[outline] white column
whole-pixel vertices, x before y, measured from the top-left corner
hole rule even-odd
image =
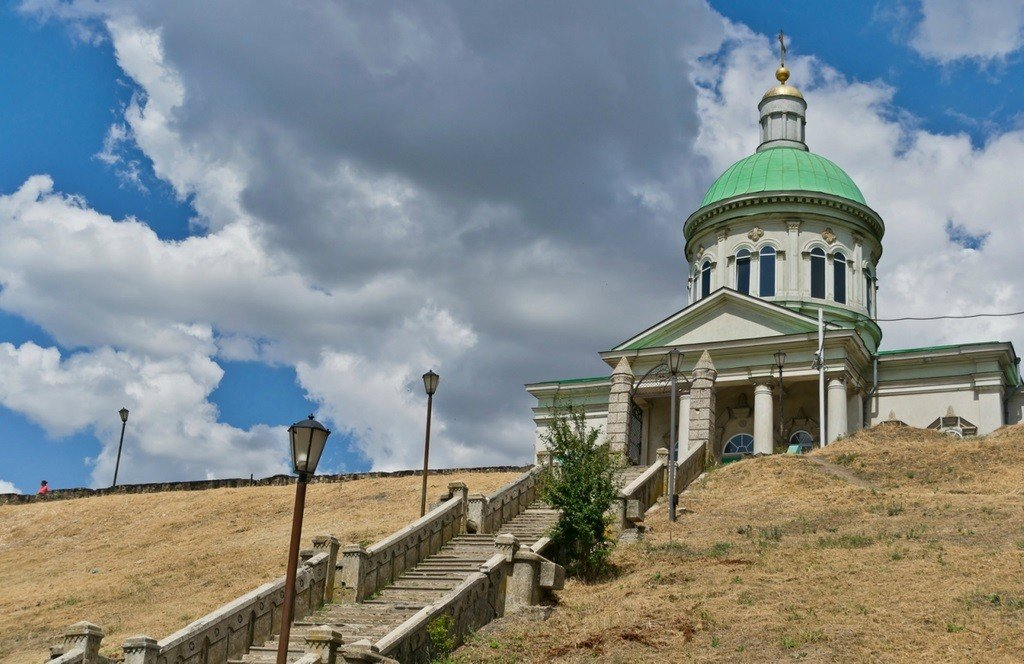
[[[721,229],[716,233],[717,245],[717,265],[715,266],[712,283],[712,290],[729,285],[728,279],[725,241],[729,232],[725,229]]]
[[[765,383],[755,384],[754,393],[754,454],[771,454],[773,450],[773,404],[771,387]]]
[[[678,429],[677,437],[679,454],[681,458],[685,452],[689,450],[689,431],[690,409],[690,395],[687,391],[679,396],[679,406]]]
[[[840,378],[834,378],[828,381],[827,416],[827,443],[833,442],[841,436],[846,436],[848,423],[847,412],[847,399],[845,382]]]
[[[798,241],[800,222],[796,221],[788,221],[787,225],[788,237],[787,235],[786,268],[785,291],[792,295],[797,295],[800,289],[799,282],[799,276],[800,254]]]

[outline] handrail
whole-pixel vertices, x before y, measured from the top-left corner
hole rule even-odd
[[[211,652],[225,653],[224,661],[244,654],[252,645],[263,642],[279,630],[280,607],[284,600],[284,576],[275,581],[266,583],[226,604],[157,642],[158,653],[165,661],[186,664],[205,662]],[[296,598],[295,619],[299,618],[316,609],[323,601],[329,565],[334,561],[330,551],[322,551],[301,564],[296,575]]]
[[[621,489],[617,497],[618,507],[617,521],[620,530],[625,530],[637,522],[642,521],[647,510],[665,493],[667,461],[667,450],[661,449],[658,460],[650,466],[639,476],[628,485]]]
[[[426,606],[372,645],[373,651],[408,664],[419,664],[431,661],[429,627],[434,620],[446,615],[453,619],[452,634],[457,645],[461,644],[466,635],[478,629],[503,613],[504,602],[502,595],[513,565],[504,554],[495,554],[480,567],[480,571],[472,573],[460,584],[436,602]]]
[[[351,544],[344,548],[341,564],[341,588],[350,601],[361,602],[373,595],[391,583],[403,573],[437,551],[455,536],[465,532],[467,505],[466,499],[467,491],[464,484],[456,482],[449,485],[450,497],[425,515],[417,519],[404,528],[388,536],[367,548]]]
[[[676,494],[682,493],[689,485],[703,473],[705,464],[705,447],[707,443],[702,443],[688,451],[684,457],[677,463],[676,480]]]
[[[543,466],[535,466],[511,482],[488,495],[476,494],[469,497],[468,526],[471,531],[479,533],[496,533],[502,525],[519,515],[537,499],[542,480]]]

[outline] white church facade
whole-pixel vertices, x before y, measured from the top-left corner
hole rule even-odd
[[[599,355],[611,371],[605,376],[529,383],[525,389],[536,398],[537,451],[543,449],[542,435],[557,405],[583,407],[592,426],[602,429],[612,447],[638,466],[655,462],[658,448],[669,447],[670,408],[676,408],[679,448],[687,451],[694,418],[709,418],[708,444],[719,458],[782,452],[797,444],[807,447],[829,443],[864,427],[890,421],[962,435],[983,434],[1023,419],[1018,358],[1010,342],[973,343],[901,350],[879,350],[883,334],[877,323],[878,270],[885,226],[851,178],[834,163],[809,151],[805,141],[806,103],[801,92],[789,83],[784,64],[776,73],[779,83],[766,92],[759,104],[761,141],[756,152],[731,166],[711,185],[700,206],[684,223],[685,256],[692,270],[687,281],[689,305]],[[673,348],[683,353],[676,403],[671,403],[665,356]],[[691,399],[690,380],[696,363],[714,382],[710,400],[703,391],[698,402]]]

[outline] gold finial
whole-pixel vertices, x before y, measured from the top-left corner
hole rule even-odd
[[[787,52],[787,48],[785,44],[785,37],[784,33],[781,29],[777,37],[780,47],[780,66],[776,72],[776,77],[779,82],[785,85],[790,75],[789,71],[785,65],[785,57]]]

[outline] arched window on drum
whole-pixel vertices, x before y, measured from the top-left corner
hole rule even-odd
[[[847,262],[844,254],[840,252],[836,252],[833,257],[834,280],[834,293],[833,298],[835,302],[845,304],[847,300],[847,288],[846,284]]]
[[[775,283],[776,279],[776,252],[774,248],[770,246],[764,246],[759,253],[759,293],[761,297],[774,297],[776,289]]]
[[[750,279],[751,257],[750,251],[746,249],[742,249],[736,253],[736,290],[741,293],[745,294],[749,294],[750,290]]]
[[[710,260],[705,260],[702,265],[701,269],[700,284],[700,288],[701,298],[707,297],[710,293],[711,289],[712,265]]]
[[[810,275],[811,297],[825,299],[825,278],[826,258],[824,250],[816,246],[810,253]]]

